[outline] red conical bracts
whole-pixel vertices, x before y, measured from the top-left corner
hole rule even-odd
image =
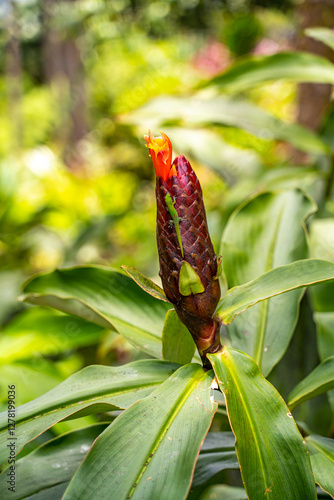
[[[179,318],[187,327],[192,334],[203,360],[206,364],[205,352],[212,352],[220,346],[219,337],[219,321],[214,319],[214,313],[220,297],[220,288],[217,276],[218,267],[217,260],[208,231],[207,223],[201,187],[195,173],[190,164],[183,155],[176,158],[173,163],[165,155],[165,162],[161,167],[157,162],[156,149],[154,158],[151,154],[157,175],[156,193],[157,205],[157,239],[160,263],[160,275],[163,287],[167,297],[174,305]],[[186,291],[182,287],[180,274],[185,262],[188,270],[194,271],[195,281],[200,290],[195,287],[192,292]],[[151,148],[154,137],[150,134],[146,139],[151,152]],[[170,145],[169,139],[164,134],[164,140],[168,139]],[[162,145],[166,147],[167,141]],[[164,141],[160,140],[158,145]]]

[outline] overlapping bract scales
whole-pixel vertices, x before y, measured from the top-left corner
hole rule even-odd
[[[160,261],[160,274],[165,292],[168,298],[175,306],[182,321],[189,316],[188,327],[192,332],[192,323],[198,325],[202,322],[211,322],[216,307],[220,297],[220,290],[219,283],[216,278],[217,272],[217,260],[208,231],[207,223],[201,188],[196,175],[188,161],[181,155],[174,160],[173,165],[176,169],[177,175],[173,175],[165,182],[161,177],[157,178],[156,194],[157,202],[157,238]],[[183,260],[187,261],[197,273],[205,289],[203,293],[186,296],[181,295],[179,288],[179,277]],[[174,206],[180,219],[179,225],[184,254],[184,259],[182,256],[174,225],[171,221],[171,216],[167,208],[165,199],[168,192],[175,202]]]

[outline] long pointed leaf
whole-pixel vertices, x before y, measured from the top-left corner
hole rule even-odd
[[[172,96],[158,97],[150,101],[143,106],[131,112],[122,119],[127,122],[138,124],[144,129],[150,128],[159,129],[163,124],[182,121],[182,128],[168,128],[168,135],[179,150],[183,151],[184,146],[197,158],[203,157],[205,143],[216,143],[215,138],[222,140],[212,132],[205,129],[193,130],[184,128],[190,124],[199,126],[216,124],[235,127],[246,131],[260,138],[264,130],[268,133],[268,139],[286,141],[303,151],[316,154],[328,152],[328,147],[319,136],[299,125],[286,123],[243,98],[234,98],[223,96],[206,97],[198,94],[187,97],[176,97]],[[262,164],[260,158],[251,150],[244,150],[234,147],[234,152],[230,160],[237,172],[247,174],[249,168],[252,173]],[[218,161],[214,159],[214,152],[208,152],[209,162],[215,169]],[[228,162],[228,158],[218,145],[218,156]],[[243,168],[232,158],[238,154],[240,160],[246,162]],[[192,143],[190,143],[191,131],[193,135]],[[222,164],[218,170],[225,169]],[[226,144],[227,150],[232,146]],[[224,141],[219,144],[224,147]]]
[[[334,356],[331,356],[318,365],[315,369],[292,390],[288,397],[288,404],[291,410],[301,403],[327,391],[334,388]]]
[[[268,82],[282,79],[294,82],[313,82],[334,84],[334,65],[326,59],[313,54],[302,52],[287,52],[267,56],[249,57],[242,61],[238,62],[224,73],[216,77],[205,85],[214,85],[226,91],[237,93],[242,92],[255,86]]]
[[[299,432],[295,422],[285,403],[277,391],[261,374],[255,362],[247,355],[234,349],[225,346],[222,351],[208,356],[213,366],[220,388],[224,393],[231,426],[236,438],[236,450],[245,487],[250,500],[262,500],[267,496],[273,500],[294,500],[299,497],[305,500],[315,500],[317,496],[309,458],[305,444]]]
[[[134,402],[150,394],[155,387],[160,384],[174,372],[178,365],[158,360],[132,362],[122,367],[90,366],[73,375],[56,387],[44,395],[18,408],[16,421],[15,444],[17,454],[24,445],[58,422],[70,416],[76,418],[85,414],[108,411],[113,407],[126,408]],[[8,461],[8,455],[6,446],[8,437],[7,420],[7,412],[0,414],[0,466]]]
[[[122,272],[108,268],[98,267],[78,267],[69,269],[57,270],[51,273],[32,278],[24,287],[25,295],[24,299],[34,304],[45,305],[101,325],[105,327],[115,329],[127,339],[131,344],[157,358],[161,358],[162,354],[161,334],[165,315],[170,306],[166,303],[156,300],[139,288],[133,280]]]
[[[324,261],[317,259],[304,259],[284,266],[280,266],[269,271],[249,282],[242,285],[231,288],[222,299],[217,309],[217,313],[224,323],[228,324],[233,321],[234,317],[259,302],[267,299],[296,289],[328,282],[334,282],[334,264],[330,262]]]
[[[181,500],[185,498],[189,489],[196,458],[217,407],[216,403],[210,399],[210,387],[213,377],[213,371],[205,373],[201,366],[196,364],[188,364],[181,368],[158,389],[145,399],[134,404],[113,422],[99,437],[75,475],[64,495],[64,500],[98,500],[113,498],[120,500],[131,499],[135,500],[157,498],[161,500]]]

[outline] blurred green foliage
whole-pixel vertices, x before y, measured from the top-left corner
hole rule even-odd
[[[265,55],[290,48],[296,29],[292,22],[290,2],[186,0],[153,1],[145,0],[95,0],[59,1],[17,0],[0,4],[0,291],[1,295],[0,324],[3,328],[0,344],[4,353],[12,349],[16,356],[2,356],[0,360],[0,400],[4,401],[6,380],[13,380],[26,391],[20,402],[24,402],[42,393],[79,368],[90,363],[121,363],[138,357],[138,353],[120,336],[99,328],[79,342],[55,343],[47,325],[48,335],[41,341],[41,332],[22,329],[31,314],[41,315],[40,324],[50,325],[55,319],[43,311],[33,313],[17,301],[22,281],[37,272],[44,272],[57,268],[91,263],[117,267],[127,264],[156,279],[158,272],[155,231],[154,173],[143,138],[148,126],[169,128],[176,153],[185,153],[191,160],[201,181],[213,240],[217,251],[224,224],[233,210],[249,196],[263,188],[300,185],[314,195],[326,216],[334,214],[333,201],[322,197],[324,186],[320,177],[330,169],[329,155],[309,154],[302,175],[290,170],[295,152],[287,139],[281,140],[257,118],[264,109],[286,124],[294,123],[296,115],[296,85],[286,81],[265,83],[242,94],[242,98],[255,105],[250,123],[244,117],[237,96],[232,95],[230,105],[236,104],[240,123],[233,124],[191,115],[196,99],[212,102],[224,92],[204,85],[247,54]],[[188,102],[189,111],[168,117],[170,103],[165,96],[181,97]],[[157,107],[136,121],[133,114],[158,97],[162,99]],[[333,122],[329,115],[323,137],[331,147]],[[55,352],[48,350],[49,342],[57,347]],[[76,136],[79,121],[80,134]]]

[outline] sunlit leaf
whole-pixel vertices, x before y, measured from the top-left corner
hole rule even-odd
[[[181,122],[186,128],[188,124],[201,125],[213,125],[217,124],[227,126],[237,127],[261,138],[265,134],[266,139],[287,141],[302,151],[318,154],[328,152],[328,146],[316,134],[297,124],[291,124],[285,123],[273,115],[244,99],[221,96],[208,97],[197,94],[187,97],[159,97],[154,99],[138,109],[123,117],[124,121],[140,125],[144,130],[149,128],[157,130],[171,122]],[[192,154],[199,156],[204,147],[204,141],[213,141],[216,134],[207,133],[203,130],[194,131],[191,146]],[[167,129],[173,144],[182,148],[185,141],[185,146],[188,150],[191,138],[191,130],[182,131],[184,127],[177,129]],[[248,155],[252,155],[252,167],[256,166],[253,161],[257,158],[252,151],[247,151]],[[178,137],[179,133],[182,134],[182,142]],[[241,149],[239,153],[242,159],[243,152]],[[235,155],[239,151],[235,147]],[[226,72],[221,78],[228,74]]]
[[[16,360],[25,359],[31,356],[35,357],[43,354],[55,356],[65,350],[92,344],[97,342],[104,330],[101,326],[67,315],[49,309],[39,308],[35,307],[22,312],[15,317],[2,331],[0,338],[0,364]]]
[[[332,49],[334,50],[334,33],[333,29],[326,28],[322,27],[312,27],[314,28],[309,28],[305,30],[305,34],[315,39],[316,40],[320,41],[327,45]]]
[[[156,498],[163,500],[181,500],[185,498],[189,489],[198,452],[218,405],[210,399],[210,388],[213,378],[213,371],[205,373],[201,365],[189,364],[180,369],[148,397],[134,404],[114,421],[99,437],[74,476],[64,495],[64,499],[97,500],[109,498],[111,493],[114,498],[124,500],[130,496],[133,500]]]
[[[246,90],[267,82],[281,80],[285,80],[293,82],[309,82],[334,84],[334,66],[329,60],[313,54],[305,52],[291,52],[293,51],[266,56],[250,56],[241,61],[236,63],[225,72],[212,79],[207,85],[214,85],[225,91],[236,93],[242,92]]]
[[[219,386],[225,395],[227,409],[232,430],[236,438],[236,451],[244,484],[250,500],[264,499],[268,494],[274,500],[294,500],[299,497],[306,500],[317,499],[310,461],[305,444],[294,420],[281,396],[276,390],[261,374],[258,367],[252,358],[242,352],[225,346],[221,352],[208,355],[215,371]]]

